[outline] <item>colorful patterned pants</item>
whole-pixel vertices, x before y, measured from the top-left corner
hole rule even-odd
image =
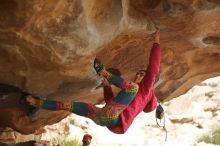
[[[121,123],[120,116],[119,116],[122,111],[129,105],[135,96],[138,90],[138,85],[134,83],[127,80],[125,80],[120,77],[114,75],[104,70],[102,73],[103,77],[104,77],[108,80],[110,84],[114,84],[116,86],[122,89],[116,97],[115,97],[102,108],[96,107],[95,105],[82,102],[65,102],[49,100],[41,100],[40,105],[40,107],[45,109],[52,110],[67,110],[78,115],[90,118],[91,119],[97,124],[103,126],[113,126]]]

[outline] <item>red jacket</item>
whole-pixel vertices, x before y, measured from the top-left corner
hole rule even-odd
[[[146,74],[143,79],[139,85],[139,90],[133,100],[128,106],[120,115],[122,124],[112,127],[108,127],[108,129],[115,133],[120,134],[125,133],[132,123],[135,117],[142,111],[147,112],[145,113],[150,112],[154,110],[156,108],[157,104],[157,98],[154,93],[153,89],[153,85],[155,81],[156,77],[159,72],[160,66],[160,62],[161,50],[159,44],[155,43],[154,43],[152,48],[151,51],[149,59],[149,64],[147,68]],[[104,97],[106,102],[107,102],[113,98],[114,98],[114,95],[112,91],[112,89],[113,88],[105,86],[107,87],[104,87]]]

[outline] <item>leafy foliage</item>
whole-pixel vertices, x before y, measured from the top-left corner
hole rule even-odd
[[[66,136],[62,136],[55,138],[53,141],[53,143],[58,144],[60,146],[82,146],[82,144],[78,139],[68,140],[64,137]]]
[[[212,131],[211,132],[201,136],[202,137],[199,137],[197,141],[199,142],[212,143],[210,144],[220,145],[220,127],[218,127],[218,128]]]

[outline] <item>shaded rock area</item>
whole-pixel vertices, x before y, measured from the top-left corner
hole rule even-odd
[[[59,145],[54,145],[47,141],[27,141],[29,142],[25,142],[14,144],[10,143],[12,144],[8,143],[1,143],[0,141],[0,145],[3,146],[57,146]]]
[[[150,35],[155,29],[155,25],[161,29],[161,45],[162,49],[161,74],[162,83],[155,89],[156,93],[161,100],[168,100],[178,96],[184,93],[194,85],[208,78],[220,75],[220,46],[219,42],[220,34],[220,4],[218,0],[107,0],[92,0],[88,1],[80,0],[69,0],[65,1],[57,0],[52,1],[36,0],[0,0],[0,82],[8,85],[12,85],[32,94],[45,98],[61,100],[65,100],[84,101],[92,103],[99,103],[102,99],[102,90],[93,90],[100,82],[92,67],[93,60],[96,56],[102,60],[107,67],[119,68],[124,77],[132,80],[135,73],[138,69],[146,67],[152,42]],[[33,133],[42,126],[60,121],[70,113],[62,111],[56,112],[50,112],[42,110],[33,118],[28,117],[25,109],[18,104],[19,95],[13,95],[8,98],[1,98],[0,103],[0,127],[9,127],[26,134]]]
[[[97,125],[89,119],[73,114],[70,115],[66,118],[55,124],[43,127],[39,135],[35,134],[32,138],[28,135],[21,135],[13,138],[18,142],[22,142],[29,137],[29,140],[49,141],[51,145],[60,144],[56,139],[68,141],[75,140],[81,143],[82,140],[85,133],[89,133],[92,137],[91,146],[162,146],[219,146],[219,134],[212,134],[210,133],[220,128],[220,82],[220,77],[216,77],[205,81],[200,84],[195,86],[185,94],[166,102],[162,105],[165,111],[165,124],[167,132],[167,141],[165,141],[165,133],[164,129],[156,124],[155,117],[155,111],[147,114],[143,112],[138,115],[128,130],[125,134],[115,134],[111,132],[105,127]],[[4,133],[6,135],[14,130],[11,129]],[[211,140],[209,140],[203,136],[208,134]],[[158,120],[159,124],[163,126],[163,121]],[[204,141],[198,141],[201,137],[202,135]],[[104,106],[104,104],[100,104],[99,107]],[[4,136],[0,135],[0,139]]]

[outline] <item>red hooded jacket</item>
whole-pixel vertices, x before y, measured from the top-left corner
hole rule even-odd
[[[157,75],[159,73],[160,65],[160,60],[161,52],[160,45],[156,43],[154,43],[152,48],[151,51],[149,59],[149,63],[147,67],[146,74],[143,79],[139,85],[139,90],[133,100],[128,106],[120,115],[122,124],[112,127],[108,127],[108,129],[115,133],[120,134],[125,133],[132,123],[135,117],[142,111],[147,112],[145,113],[150,112],[154,110],[156,108],[157,104],[157,98],[154,93],[153,88],[154,83]],[[105,87],[104,88],[104,97],[106,102],[107,102],[113,98],[114,98],[114,95],[112,91],[112,87],[107,86]]]

